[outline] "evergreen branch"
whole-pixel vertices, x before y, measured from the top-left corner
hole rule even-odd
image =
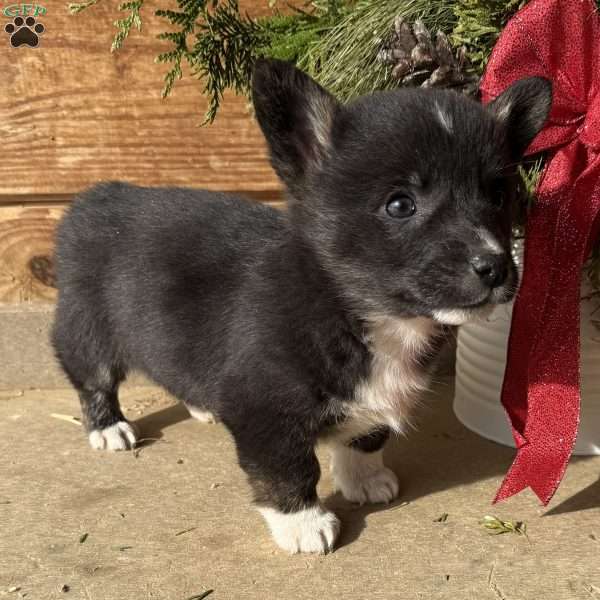
[[[335,19],[339,16],[341,8],[341,4],[342,3],[337,0],[328,0],[327,5],[327,9],[330,16]]]
[[[172,63],[171,69],[165,74],[162,95],[163,99],[170,94],[176,81],[182,79],[182,70],[181,63],[184,58],[191,63],[190,54],[187,45],[187,36],[195,31],[197,21],[206,7],[206,0],[178,0],[178,4],[181,10],[180,12],[169,10],[157,10],[155,14],[168,20],[171,25],[177,25],[181,28],[176,32],[168,32],[158,35],[159,39],[170,40],[176,48],[168,52],[162,53],[155,60],[159,63]],[[211,0],[211,4],[214,8],[219,0]]]
[[[478,73],[482,74],[492,49],[502,30],[511,16],[525,4],[527,0],[457,0],[454,9],[456,23],[451,36],[452,42],[457,46],[463,46],[467,48],[470,62]]]
[[[135,26],[139,32],[142,28],[142,23],[140,15],[140,10],[143,5],[145,0],[134,0],[132,1],[124,2],[119,5],[119,10],[124,11],[129,10],[130,14],[126,18],[115,21],[114,24],[118,30],[113,40],[111,47],[111,52],[121,49],[125,41],[128,37],[133,26]]]
[[[68,3],[68,9],[71,14],[77,14],[94,5],[98,3],[101,0],[86,0],[82,2],[72,3]]]
[[[230,88],[239,94],[248,93],[254,61],[266,42],[265,29],[249,17],[240,14],[237,0],[227,0],[223,4],[219,4],[213,11],[204,11],[203,20],[199,25],[194,46],[188,58],[193,68],[194,75],[204,82],[203,93],[208,96],[209,104],[204,123],[211,123],[216,115],[225,90]]]
[[[163,98],[170,94],[176,81],[182,78],[182,60],[190,65],[193,76],[204,82],[203,93],[209,100],[209,106],[206,113],[204,123],[213,122],[226,89],[230,89],[239,94],[249,94],[252,67],[257,57],[266,56],[295,61],[331,26],[330,13],[340,14],[344,0],[331,0],[310,3],[310,12],[298,8],[290,15],[276,14],[270,17],[256,20],[240,13],[237,0],[212,0],[210,8],[201,0],[178,0],[180,11],[159,10],[155,13],[178,27],[178,31],[161,34],[158,38],[168,40],[174,45],[173,49],[158,56],[155,62],[172,64],[171,69],[166,73]],[[191,33],[195,36],[193,46],[189,49],[186,41]]]
[[[332,21],[331,27],[313,43],[309,45],[298,61],[298,66],[314,77],[318,82],[344,101],[372,91],[396,87],[397,83],[391,76],[391,68],[377,60],[377,54],[392,30],[394,19],[399,16],[411,22],[421,17],[428,29],[435,30],[450,31],[456,21],[453,11],[453,0],[406,0],[402,2],[395,0],[380,0],[376,2],[363,0],[354,3],[348,2],[341,5],[337,19]]]
[[[264,54],[270,57],[293,62],[298,62],[319,39],[331,29],[341,14],[341,8],[336,5],[336,10],[332,13],[329,8],[325,9],[318,9],[312,13],[298,11],[293,15],[278,15],[259,21],[265,31],[265,35],[268,39],[268,46],[264,50]]]
[[[519,172],[521,176],[524,188],[524,191],[528,207],[529,210],[535,199],[535,192],[542,174],[544,166],[544,160],[543,156],[539,156],[534,160],[526,160],[519,168]]]
[[[208,96],[209,102],[205,123],[214,120],[226,89],[231,89],[239,94],[248,94],[253,63],[258,56],[268,56],[296,62],[305,54],[308,48],[318,41],[348,9],[353,0],[316,0],[306,3],[306,10],[292,6],[294,12],[290,15],[275,14],[271,17],[255,20],[240,13],[237,0],[177,0],[177,9],[157,9],[155,15],[163,18],[177,30],[160,33],[157,38],[170,42],[173,47],[157,56],[154,62],[171,65],[164,77],[163,98],[170,94],[176,82],[182,78],[184,61],[190,65],[193,75],[204,82],[203,93]],[[111,52],[120,49],[134,27],[140,30],[142,25],[140,12],[145,0],[130,0],[119,5],[119,10],[130,10],[129,16],[114,22],[117,32],[112,43]],[[77,4],[77,13],[100,0],[88,0]],[[195,36],[192,48],[187,47],[189,36]]]

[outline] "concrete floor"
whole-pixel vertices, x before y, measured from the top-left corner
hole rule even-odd
[[[210,599],[316,599],[587,600],[600,597],[600,458],[574,458],[550,509],[543,509],[530,491],[493,508],[490,503],[514,452],[464,430],[451,413],[452,380],[445,380],[427,397],[420,428],[406,439],[395,440],[388,449],[387,462],[401,478],[402,496],[394,505],[360,508],[331,493],[331,482],[325,468],[319,492],[343,520],[343,533],[336,552],[327,556],[286,555],[275,547],[259,515],[249,506],[247,485],[236,463],[232,440],[221,425],[203,425],[188,418],[187,412],[156,388],[128,388],[121,402],[147,438],[157,438],[137,453],[103,453],[90,449],[79,425],[51,417],[52,413],[79,415],[78,404],[71,390],[0,392],[0,597],[39,600],[59,598],[89,600],[186,600],[213,589]],[[528,538],[512,534],[491,536],[478,522],[486,514],[527,522]],[[434,522],[443,513],[449,513],[446,522]]]

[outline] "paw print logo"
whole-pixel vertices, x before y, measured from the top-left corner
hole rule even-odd
[[[12,22],[5,25],[5,32],[10,35],[10,43],[15,48],[23,45],[27,45],[31,47],[37,47],[39,43],[39,37],[45,30],[44,24],[36,23],[36,19],[31,16],[24,19],[18,15]]]

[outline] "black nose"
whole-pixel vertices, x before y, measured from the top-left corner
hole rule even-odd
[[[476,256],[471,259],[471,265],[473,269],[485,284],[492,288],[498,287],[504,283],[508,275],[508,263],[506,254],[484,254]]]

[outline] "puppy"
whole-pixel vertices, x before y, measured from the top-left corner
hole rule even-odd
[[[79,395],[90,442],[97,449],[121,450],[135,446],[136,433],[119,408],[118,387],[131,369],[141,370],[183,402],[202,421],[221,419],[235,440],[240,465],[247,475],[257,504],[279,546],[290,552],[327,552],[333,548],[340,529],[339,519],[319,502],[316,490],[321,471],[314,450],[318,441],[330,445],[334,485],[350,502],[391,502],[399,493],[397,476],[382,463],[383,448],[391,432],[404,432],[418,395],[427,385],[432,362],[447,325],[458,325],[512,298],[518,280],[510,251],[510,207],[517,185],[516,165],[547,117],[551,101],[550,84],[541,77],[518,81],[486,108],[451,91],[405,89],[372,94],[344,106],[295,66],[279,61],[259,60],[252,79],[255,113],[269,146],[272,164],[289,192],[289,210],[285,213],[229,195],[190,189],[147,189],[120,183],[98,184],[75,201],[60,225],[57,238],[58,302],[53,338],[56,355]]]

